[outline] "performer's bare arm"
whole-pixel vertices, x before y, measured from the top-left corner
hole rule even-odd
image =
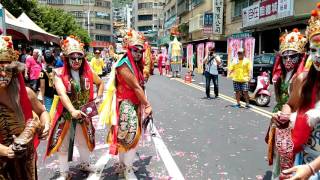
[[[120,67],[119,67],[117,72],[123,77],[125,81],[129,86],[131,88],[132,88],[138,98],[143,105],[145,105],[146,109],[146,114],[149,114],[153,111],[152,110],[151,106],[146,97],[142,88],[137,80],[134,75],[126,64],[125,64]]]
[[[37,114],[41,122],[41,126],[44,127],[43,132],[42,130],[41,138],[45,138],[48,136],[50,127],[50,117],[48,113],[45,109],[44,107],[37,98],[36,94],[29,88],[27,86],[27,91],[28,97],[31,103],[33,111]]]
[[[43,102],[42,103],[44,104],[44,100],[45,86],[45,79],[40,79],[40,95],[42,96],[42,100]]]
[[[60,77],[56,76],[55,75],[54,82],[54,83],[57,93],[58,94],[63,105],[70,113],[72,117],[76,119],[80,119],[83,115],[84,116],[86,115],[79,110],[76,110],[72,104],[68,96],[67,97],[66,89]]]
[[[289,114],[296,111],[298,108],[299,102],[301,98],[301,93],[303,82],[306,77],[307,73],[301,73],[298,77],[294,79],[292,86],[297,88],[293,88],[289,97],[289,99],[287,103],[283,106],[282,111],[283,113],[288,114]]]
[[[98,91],[97,93],[97,97],[102,97],[104,89],[104,84],[100,77],[95,73],[93,73],[93,81],[95,85],[96,83]]]

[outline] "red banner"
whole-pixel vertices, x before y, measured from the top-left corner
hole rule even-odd
[[[260,3],[260,18],[263,18],[277,14],[278,10],[278,0],[266,0]]]

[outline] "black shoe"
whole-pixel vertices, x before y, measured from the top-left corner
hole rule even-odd
[[[208,100],[214,99],[211,97],[207,97]]]

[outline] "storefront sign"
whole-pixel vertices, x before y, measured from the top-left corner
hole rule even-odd
[[[91,47],[110,47],[108,46],[112,44],[111,43],[103,41],[92,41],[90,44]]]
[[[190,71],[194,70],[193,69],[194,64],[193,63],[193,46],[192,44],[188,44],[187,47],[187,66]]]
[[[266,0],[248,7],[243,9],[242,11],[243,19],[243,27],[246,27],[260,24],[280,19],[286,17],[293,16],[293,12],[294,2],[293,0]],[[259,7],[258,9],[257,11],[257,7]]]
[[[259,22],[259,4],[255,4],[257,5],[253,5],[243,9],[242,13],[243,17],[243,24],[247,26],[255,24],[258,20]]]
[[[197,50],[197,65],[198,69],[197,69],[199,74],[202,74],[203,72],[203,67],[204,51],[204,45],[205,44],[201,43],[199,45],[198,43]]]
[[[213,3],[213,33],[216,34],[222,34],[223,32],[223,0],[214,0]]]
[[[259,10],[260,8],[260,16],[258,17],[263,18],[277,14],[278,8],[278,0],[267,0],[260,3],[260,5]]]

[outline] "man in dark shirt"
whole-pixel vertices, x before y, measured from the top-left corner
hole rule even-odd
[[[50,111],[54,96],[56,93],[56,92],[53,85],[54,72],[53,71],[55,61],[55,57],[53,55],[50,50],[46,50],[44,55],[46,64],[45,68],[41,71],[40,76],[40,92],[42,99],[44,106],[45,104],[46,109],[48,112]]]

